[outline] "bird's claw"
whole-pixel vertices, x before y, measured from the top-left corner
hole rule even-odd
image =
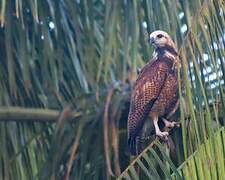
[[[170,128],[171,126],[172,128],[176,126],[176,127],[180,127],[180,123],[178,122],[172,121],[171,124]]]
[[[175,126],[178,127],[180,127],[180,122],[175,122]]]
[[[180,122],[171,121],[173,122],[171,122],[165,119],[163,120],[164,122],[166,127],[172,128],[176,126],[176,127],[180,127]]]
[[[160,132],[156,132],[156,136],[157,136],[165,140],[168,140],[169,133],[165,131],[166,132],[164,132],[158,131]]]

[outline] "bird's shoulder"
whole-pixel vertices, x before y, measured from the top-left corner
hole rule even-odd
[[[144,82],[149,80],[158,75],[166,73],[169,69],[169,68],[165,60],[165,58],[152,58],[152,59],[148,61],[148,62],[141,70],[138,76],[134,86],[135,86],[144,81]]]

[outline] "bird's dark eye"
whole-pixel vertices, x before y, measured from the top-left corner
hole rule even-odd
[[[164,36],[162,34],[158,34],[157,37],[158,38],[162,38]]]

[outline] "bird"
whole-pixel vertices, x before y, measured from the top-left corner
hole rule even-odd
[[[167,32],[160,30],[156,30],[149,35],[149,41],[155,48],[155,50],[152,57],[145,66],[141,69],[135,82],[132,89],[131,96],[130,105],[127,124],[128,136],[128,144],[130,151],[133,156],[139,154],[137,146],[138,137],[140,137],[141,132],[146,119],[150,116],[150,118],[153,122],[155,133],[158,137],[167,140],[169,133],[165,131],[161,131],[158,124],[158,120],[162,119],[166,127],[170,127],[179,126],[179,123],[174,121],[171,122],[169,119],[175,112],[179,105],[178,75],[178,65],[179,61],[177,48],[175,44]]]

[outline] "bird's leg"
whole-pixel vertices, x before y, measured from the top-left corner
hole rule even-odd
[[[167,136],[170,134],[168,132],[164,132],[160,131],[158,124],[158,116],[156,116],[153,118],[153,122],[155,129],[156,135],[162,138],[165,137],[167,140]]]
[[[179,122],[171,121],[171,122],[167,120],[164,118],[162,119],[166,127],[173,128],[175,126],[179,127],[180,125],[180,123]]]

